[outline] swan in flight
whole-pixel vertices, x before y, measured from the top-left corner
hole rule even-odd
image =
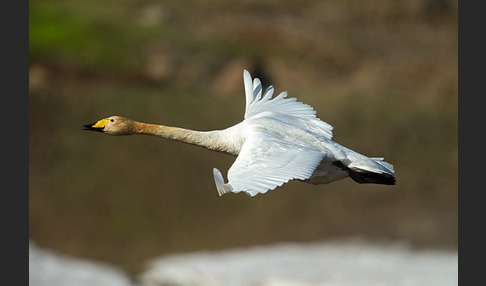
[[[311,106],[298,101],[294,98],[288,98],[285,91],[272,98],[275,89],[270,85],[264,92],[259,78],[252,79],[248,71],[244,70],[243,75],[246,100],[246,108],[243,121],[224,130],[206,131],[197,131],[181,128],[139,122],[119,116],[111,116],[83,126],[85,130],[97,131],[111,135],[123,135],[140,134],[151,135],[196,145],[237,156],[235,161],[228,171],[226,184],[220,171],[214,167],[213,173],[216,186],[219,194],[244,192],[251,196],[269,191],[291,180],[298,180],[313,184],[325,184],[348,177],[359,183],[369,183],[395,185],[395,173],[392,165],[379,158],[370,158],[345,147],[331,140],[333,127],[316,117],[316,112]]]

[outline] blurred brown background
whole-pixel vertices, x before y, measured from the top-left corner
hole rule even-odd
[[[199,250],[212,250],[284,242],[305,242],[354,237],[377,241],[404,240],[418,247],[457,248],[457,161],[457,1],[440,0],[364,1],[154,1],[124,0],[75,1],[31,0],[30,4],[29,131],[30,209],[29,236],[41,246],[58,250],[63,253],[112,263],[133,274],[141,272],[145,260],[162,255]],[[222,129],[243,120],[245,102],[242,75],[244,67],[263,80],[264,87],[273,84],[277,93],[287,89],[289,95],[313,106],[320,118],[334,126],[334,140],[365,155],[385,158],[396,166],[397,186],[359,185],[348,179],[319,187],[292,181],[269,193],[251,198],[243,194],[218,196],[213,180],[212,167],[218,167],[225,175],[235,158],[196,147],[147,136],[114,137],[81,130],[81,126],[110,115],[121,115],[140,121],[171,125],[201,130]]]

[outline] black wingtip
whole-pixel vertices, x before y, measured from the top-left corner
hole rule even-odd
[[[347,171],[349,175],[355,182],[363,184],[364,183],[368,183],[388,185],[396,185],[396,178],[392,175],[385,173],[378,173],[362,171],[357,171],[353,170],[346,166],[340,161],[336,161],[332,163],[341,169]]]
[[[389,174],[385,173],[362,172],[352,171],[354,170],[352,170],[348,170],[349,174],[351,178],[355,181],[359,183],[370,183],[388,185],[396,185],[396,181],[395,177]]]

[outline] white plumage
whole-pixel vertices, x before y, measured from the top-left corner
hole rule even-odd
[[[262,96],[262,85],[258,77],[252,81],[250,73],[245,69],[244,74],[244,82],[246,101],[245,119],[240,123],[225,130],[228,136],[237,133],[236,140],[243,142],[238,156],[228,172],[228,183],[224,183],[223,176],[217,168],[213,170],[215,182],[220,195],[230,192],[238,193],[242,191],[252,196],[272,190],[293,179],[297,179],[316,184],[327,183],[350,176],[351,171],[353,175],[376,174],[378,181],[368,182],[377,183],[394,184],[394,171],[392,165],[383,161],[383,158],[369,158],[342,146],[331,140],[333,127],[316,117],[316,112],[311,106],[298,101],[294,98],[288,98],[285,91],[272,99],[273,86],[268,87]]]
[[[370,158],[342,146],[331,140],[333,127],[317,118],[315,110],[309,105],[299,102],[294,98],[288,98],[285,91],[272,98],[274,88],[270,85],[264,92],[259,78],[252,79],[248,71],[244,70],[244,85],[246,100],[246,108],[243,122],[223,130],[207,131],[197,131],[181,128],[139,122],[119,116],[112,116],[84,126],[86,130],[98,131],[110,135],[123,135],[140,134],[151,135],[196,145],[237,156],[235,161],[228,171],[228,182],[226,183],[219,169],[213,169],[214,179],[219,194],[244,192],[252,196],[272,190],[291,180],[295,179],[314,184],[324,184],[348,177],[359,183],[373,183],[391,185],[395,184],[395,174],[392,165],[379,158]]]

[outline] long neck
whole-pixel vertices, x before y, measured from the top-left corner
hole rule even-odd
[[[205,131],[197,131],[188,129],[152,124],[138,122],[134,122],[134,127],[131,131],[135,134],[139,134],[156,136],[189,144],[201,146],[208,149],[226,153],[234,155],[238,154],[241,147],[240,144],[235,144],[232,139],[225,136],[225,130]]]

